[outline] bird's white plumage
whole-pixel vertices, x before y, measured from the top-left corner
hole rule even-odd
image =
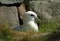
[[[34,22],[35,20],[36,17],[37,19],[37,14],[35,12],[31,11],[27,11],[27,13],[26,11],[23,19],[23,23],[22,27],[19,27],[20,28],[21,28],[27,31],[29,30],[30,31],[38,31],[38,25]],[[32,15],[34,16],[31,16]],[[18,27],[17,27],[17,28],[18,28]]]
[[[25,15],[23,21],[24,24],[23,25],[27,31],[28,30],[38,31],[38,27],[36,23],[34,22],[35,20],[36,17],[37,19],[37,14],[35,12],[31,11],[27,11],[26,13],[25,11]],[[35,16],[30,16],[33,15]]]

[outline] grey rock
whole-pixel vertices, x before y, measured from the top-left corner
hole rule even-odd
[[[49,1],[60,2],[60,0],[51,0]]]
[[[14,26],[18,26],[19,24],[18,16],[17,9],[17,8],[13,6],[11,7],[1,6],[0,9],[0,22],[2,22],[7,25],[9,24],[10,27]]]
[[[18,3],[22,3],[24,1],[22,0],[0,0],[1,3],[4,4],[11,4]]]
[[[43,21],[48,22],[46,21],[50,21],[53,17],[56,17],[60,15],[60,7],[59,9],[60,5],[59,6],[60,2],[52,1],[30,1],[30,9],[35,11],[42,20]]]

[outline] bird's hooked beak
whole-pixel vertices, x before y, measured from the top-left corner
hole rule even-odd
[[[40,23],[42,21],[37,17],[35,17],[35,22]]]

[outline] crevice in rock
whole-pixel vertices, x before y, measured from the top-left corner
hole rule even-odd
[[[22,3],[24,3],[26,10],[26,11],[30,11],[30,3],[28,3],[32,0],[26,0]]]

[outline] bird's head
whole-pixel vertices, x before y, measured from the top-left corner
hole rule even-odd
[[[26,14],[24,16],[26,17],[23,17],[27,20],[34,21],[37,20],[35,21],[40,21],[40,19],[38,18],[36,13],[32,11],[28,11],[24,13]]]

